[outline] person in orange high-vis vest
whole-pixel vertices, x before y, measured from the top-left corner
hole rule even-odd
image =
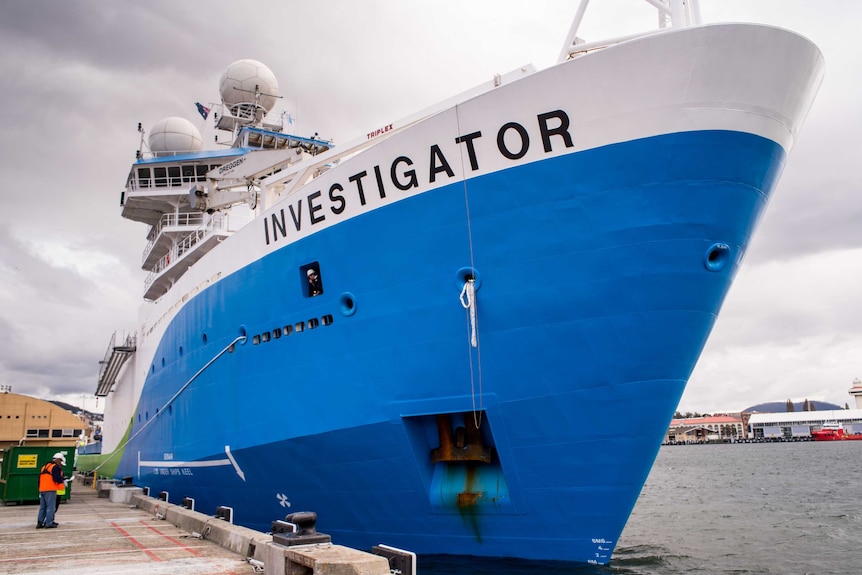
[[[59,525],[54,521],[55,512],[57,507],[57,491],[65,488],[65,476],[63,470],[66,462],[64,453],[59,452],[54,454],[52,461],[44,465],[40,471],[39,480],[40,504],[36,528],[55,528]]]

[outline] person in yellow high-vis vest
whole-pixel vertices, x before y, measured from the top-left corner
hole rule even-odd
[[[36,528],[55,528],[59,526],[54,520],[57,504],[58,490],[65,489],[65,476],[63,470],[66,462],[64,453],[59,452],[54,454],[52,461],[44,465],[40,471],[39,480],[40,504]]]

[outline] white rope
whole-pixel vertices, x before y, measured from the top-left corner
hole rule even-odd
[[[477,348],[476,307],[474,280],[470,279],[465,282],[459,297],[463,308],[468,310],[470,319],[471,333],[470,341],[472,347]]]
[[[472,352],[469,353],[469,363],[473,417],[476,428],[481,427],[483,408],[483,392],[481,350],[479,346],[476,307],[474,276],[465,281],[460,298],[463,307],[468,310],[471,327],[470,343],[472,348],[476,348],[478,373],[479,401],[478,410],[476,403],[476,384],[474,373]],[[464,146],[460,146],[461,172],[464,193],[465,207],[471,274],[475,273],[475,262],[471,220],[464,151]],[[458,134],[462,133],[460,121],[460,105],[455,105],[455,111]]]

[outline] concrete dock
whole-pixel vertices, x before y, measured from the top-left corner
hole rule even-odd
[[[96,490],[76,480],[69,500],[61,504],[55,518],[60,527],[53,529],[36,529],[38,504],[0,505],[0,574],[85,575],[114,574],[165,575],[219,575],[257,573],[280,575],[328,574],[389,575],[389,564],[386,558],[331,544],[286,547],[273,543],[272,536],[243,528],[117,487],[108,498],[103,489]]]
[[[17,574],[59,574],[67,575],[130,574],[154,575],[169,574],[187,574],[214,575],[255,573],[255,567],[243,558],[211,541],[198,539],[145,511],[99,497],[91,487],[74,484],[69,501],[61,504],[54,520],[60,525],[55,529],[36,529],[37,504],[0,505],[0,573]]]

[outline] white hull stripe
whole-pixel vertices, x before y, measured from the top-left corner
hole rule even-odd
[[[138,477],[140,477],[140,468],[201,468],[225,466],[232,466],[240,478],[245,482],[245,477],[243,472],[230,451],[230,445],[225,445],[225,452],[227,459],[199,461],[178,461],[172,460],[152,461],[140,460],[140,452],[138,452]]]

